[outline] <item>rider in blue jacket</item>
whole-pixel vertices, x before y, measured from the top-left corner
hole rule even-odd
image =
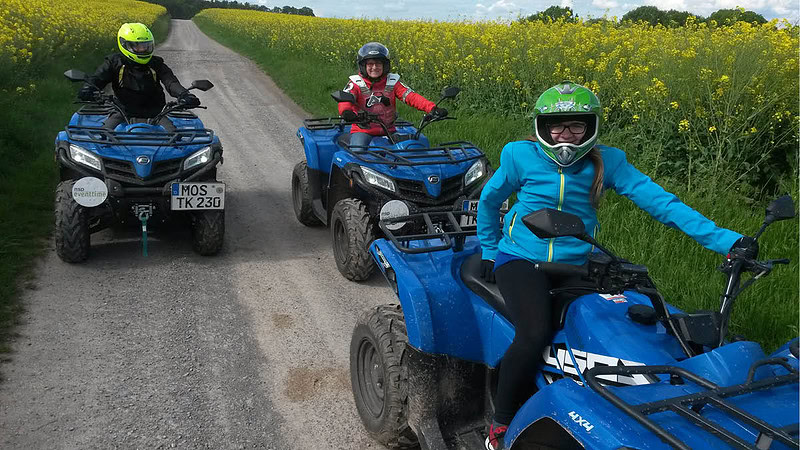
[[[757,253],[757,244],[753,239],[720,227],[682,202],[627,162],[625,153],[619,149],[596,144],[603,110],[598,99],[589,89],[571,82],[564,82],[545,91],[537,101],[534,114],[534,139],[509,143],[503,148],[498,169],[483,189],[478,208],[478,234],[482,249],[482,270],[484,278],[491,281],[495,279],[512,316],[508,318],[515,326],[515,336],[501,363],[495,402],[495,414],[486,443],[489,450],[504,449],[503,436],[519,405],[519,395],[528,388],[527,384],[539,363],[541,354],[552,337],[550,289],[577,284],[578,280],[546,275],[535,268],[534,262],[545,261],[580,265],[586,261],[592,245],[574,238],[540,239],[522,224],[522,216],[543,208],[553,208],[578,215],[593,236],[597,229],[596,207],[603,190],[609,188],[628,198],[660,222],[679,229],[710,250],[724,254],[734,247]],[[517,193],[517,201],[507,214],[501,231],[499,212],[501,205],[513,193]]]

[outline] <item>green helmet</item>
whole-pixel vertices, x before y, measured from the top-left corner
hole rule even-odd
[[[118,45],[122,54],[132,61],[141,64],[147,64],[150,60],[153,54],[154,48],[154,38],[152,33],[144,24],[138,23],[125,23],[120,28],[118,32]]]
[[[567,167],[575,163],[588,153],[596,143],[602,114],[602,107],[596,95],[586,87],[569,81],[565,81],[542,92],[537,100],[534,111],[534,132],[540,145],[546,154],[560,166]],[[586,125],[585,135],[579,144],[564,143],[557,143],[552,139],[549,127],[553,124],[567,120],[583,121]]]

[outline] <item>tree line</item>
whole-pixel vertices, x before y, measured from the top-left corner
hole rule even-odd
[[[276,7],[271,8],[263,5],[253,4],[247,2],[243,2],[224,0],[144,0],[146,1],[164,6],[168,11],[171,17],[175,19],[190,19],[201,10],[209,8],[239,9],[254,10],[268,12],[290,14],[310,16],[314,16],[313,10],[308,7],[295,8],[290,6]]]
[[[755,12],[739,8],[735,9],[719,9],[706,18],[684,11],[671,10],[665,11],[653,6],[642,6],[628,12],[621,18],[622,22],[635,22],[644,21],[654,26],[659,25],[667,27],[680,27],[685,25],[689,17],[694,17],[694,23],[709,23],[713,21],[720,26],[731,25],[736,22],[747,22],[761,24],[768,22],[763,16]],[[555,21],[560,19],[569,22],[574,22],[580,19],[570,7],[552,6],[544,10],[523,18],[522,21]],[[590,23],[606,21],[602,18],[596,18],[585,21]]]

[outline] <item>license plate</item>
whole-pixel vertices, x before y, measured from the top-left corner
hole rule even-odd
[[[477,217],[469,215],[462,215],[460,218],[460,227],[477,227]],[[479,202],[478,200],[464,200],[462,204],[462,210],[477,213],[478,206]],[[505,200],[501,207],[502,212],[508,211],[509,204],[507,199]],[[502,222],[502,216],[501,219]]]
[[[224,209],[225,187],[225,183],[173,183],[171,195],[171,210],[195,210]]]

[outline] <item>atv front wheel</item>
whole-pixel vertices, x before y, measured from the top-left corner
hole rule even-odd
[[[298,221],[305,226],[314,226],[321,225],[321,221],[315,215],[312,208],[312,197],[309,184],[307,163],[303,161],[294,166],[292,177],[292,198],[294,211]]]
[[[55,195],[55,245],[58,256],[64,261],[70,263],[84,262],[88,257],[90,244],[90,233],[88,223],[88,215],[86,209],[73,199],[72,190],[75,180],[67,180],[58,184]]]
[[[210,210],[195,212],[192,219],[192,242],[194,250],[201,255],[208,256],[217,254],[221,249],[223,244],[225,229],[225,217],[224,210]]]
[[[370,222],[370,218],[365,206],[359,199],[347,198],[336,203],[331,216],[331,232],[334,255],[338,269],[343,276],[352,281],[362,281],[368,279],[374,268],[374,264],[368,250],[369,245],[375,238],[374,227]]]
[[[418,439],[408,424],[408,377],[406,363],[406,347],[408,340],[403,314],[399,305],[391,304],[379,306],[362,315],[359,319],[353,333],[350,348],[350,370],[353,393],[358,412],[367,430],[374,439],[390,448],[407,448],[416,447]]]

